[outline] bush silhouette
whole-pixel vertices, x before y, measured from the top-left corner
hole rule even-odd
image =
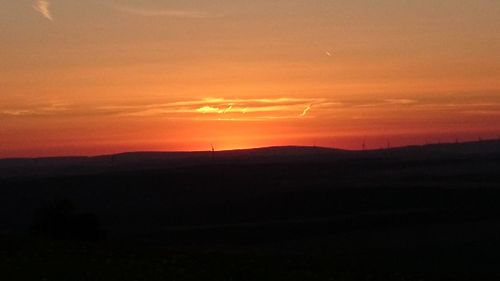
[[[59,200],[35,210],[34,220],[31,229],[32,234],[39,237],[57,240],[69,240],[92,241],[96,241],[103,240],[106,236],[96,215],[92,214],[79,214],[75,212],[74,204],[69,199]]]

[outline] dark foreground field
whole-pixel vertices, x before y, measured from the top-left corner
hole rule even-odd
[[[500,141],[485,141],[476,143],[435,145],[376,151],[354,152],[317,148],[290,147],[213,153],[139,153],[91,158],[13,159],[0,160],[0,280],[402,280],[500,280]]]

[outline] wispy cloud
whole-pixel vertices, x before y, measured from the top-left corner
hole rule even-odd
[[[53,19],[50,9],[50,7],[51,3],[47,0],[35,0],[37,1],[33,4],[33,8],[43,16],[47,19],[52,21]]]
[[[462,114],[489,115],[500,115],[500,103],[494,102],[458,102],[451,107],[450,104],[431,100],[389,99],[365,100],[346,100],[338,101],[322,98],[294,98],[290,97],[272,98],[216,98],[210,97],[201,99],[170,101],[166,102],[159,100],[147,102],[140,104],[127,104],[110,102],[102,105],[93,105],[73,104],[60,100],[44,101],[38,101],[34,103],[8,107],[0,107],[0,117],[13,118],[19,117],[56,116],[60,117],[67,116],[108,116],[141,117],[163,117],[175,119],[208,121],[212,120],[229,121],[261,121],[285,119],[318,118],[329,118],[340,115],[358,115],[363,113],[372,112],[363,118],[374,118],[371,113],[397,110],[401,112],[444,112]]]
[[[318,110],[331,108],[332,103],[324,99],[304,98],[288,98],[245,99],[207,98],[196,100],[179,101],[162,103],[163,102],[135,105],[128,105],[112,104],[96,106],[90,106],[74,105],[59,101],[51,101],[43,103],[33,104],[21,107],[0,108],[0,116],[9,117],[50,116],[81,115],[91,115],[140,116],[144,117],[165,116],[172,118],[200,120],[259,121],[286,118],[299,118],[305,116],[310,110],[312,105],[317,106]]]
[[[35,116],[51,116],[56,115],[67,114],[72,112],[76,109],[71,104],[63,101],[56,101],[58,100],[40,104],[30,105],[29,107],[21,108],[0,108],[0,116],[15,117],[21,117],[26,116],[24,117]]]
[[[400,99],[390,98],[392,99],[374,100],[367,100],[353,101],[346,103],[346,106],[350,104],[350,106],[360,108],[374,108],[378,107],[397,106],[414,106],[421,105],[421,102],[419,100],[409,99]]]
[[[215,98],[207,98],[199,100],[183,101],[161,104],[155,104],[132,107],[127,106],[123,107],[117,106],[103,107],[99,110],[119,112],[120,115],[139,116],[172,115],[177,115],[182,114],[183,118],[206,120],[230,120],[232,121],[265,120],[281,118],[297,118],[306,114],[310,109],[312,104],[319,104],[327,102],[323,99],[276,98],[274,99],[237,99]]]
[[[418,100],[410,99],[387,99],[384,101],[390,104],[399,105],[405,105],[414,104],[418,103]]]
[[[206,18],[213,16],[205,12],[197,11],[182,10],[164,9],[150,9],[120,5],[112,5],[112,8],[118,11],[134,15],[146,17],[166,17],[189,18]]]
[[[489,110],[485,109],[487,110],[470,110],[462,111],[461,113],[469,115],[474,115],[491,116],[499,116],[500,114],[500,109],[493,109]]]

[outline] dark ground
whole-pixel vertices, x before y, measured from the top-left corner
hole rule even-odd
[[[500,141],[485,141],[476,143],[435,145],[376,151],[354,152],[316,148],[289,147],[214,153],[146,153],[87,158],[25,159],[0,159],[0,280],[387,280],[500,280]]]

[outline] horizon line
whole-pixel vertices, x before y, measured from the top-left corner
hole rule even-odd
[[[51,156],[29,157],[10,157],[0,158],[0,161],[9,160],[23,160],[46,159],[69,158],[89,158],[110,157],[120,155],[131,154],[168,153],[184,154],[193,153],[215,153],[232,152],[243,151],[260,150],[278,148],[306,148],[321,149],[334,150],[348,152],[367,152],[402,149],[406,148],[431,146],[440,145],[450,145],[469,144],[485,142],[492,142],[496,141],[500,142],[500,138],[486,138],[477,140],[461,141],[436,142],[421,144],[411,144],[405,145],[374,148],[362,149],[345,149],[336,147],[320,146],[312,145],[308,146],[304,145],[286,145],[268,146],[244,148],[229,149],[215,150],[216,151],[208,150],[148,150],[126,151],[108,154],[82,155],[71,155]]]

